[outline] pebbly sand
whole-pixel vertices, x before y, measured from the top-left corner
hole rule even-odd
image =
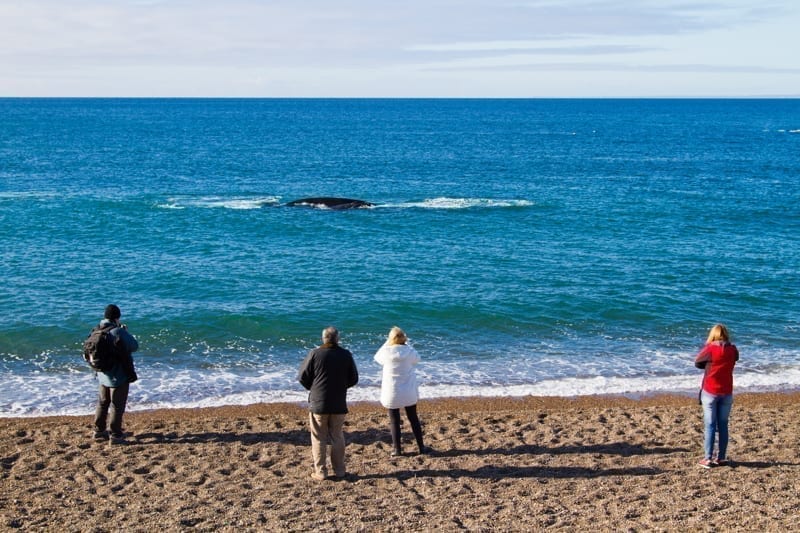
[[[378,404],[352,404],[346,427],[349,477],[343,481],[312,481],[306,411],[299,405],[266,404],[238,407],[126,413],[126,430],[131,434],[127,445],[98,444],[89,439],[91,417],[0,418],[0,530],[96,531],[105,530],[148,531],[332,530],[351,531],[524,531],[548,529],[623,531],[733,530],[779,531],[800,530],[800,394],[743,394],[735,396],[729,453],[735,465],[705,470],[697,466],[702,444],[701,410],[694,398],[664,396],[634,400],[607,397],[506,399],[502,398],[452,399],[420,402],[419,411],[433,456],[415,456],[408,422],[403,425],[408,455],[390,459],[388,417]]]

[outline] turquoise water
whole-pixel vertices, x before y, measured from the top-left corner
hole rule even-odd
[[[132,391],[131,409],[302,400],[306,397],[293,374],[325,325],[337,324],[363,375],[351,399],[377,400],[380,373],[372,358],[392,324],[405,328],[424,360],[420,370],[423,396],[689,392],[700,382],[691,360],[714,322],[728,323],[743,357],[736,374],[738,390],[777,390],[800,387],[800,187],[800,100],[368,100],[0,99],[0,239],[3,243],[0,296],[0,416],[91,412],[95,394],[93,376],[80,357],[80,344],[108,302],[116,302],[142,349],[137,358],[141,378]],[[320,195],[360,198],[376,204],[371,208],[346,211],[285,207],[292,199]]]

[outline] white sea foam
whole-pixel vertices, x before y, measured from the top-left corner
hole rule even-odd
[[[216,208],[243,210],[259,209],[272,206],[278,205],[280,199],[274,196],[234,197],[207,196],[199,197],[183,196],[185,197],[174,197],[167,199],[166,203],[159,204],[158,207],[168,209],[205,208],[211,209]]]
[[[286,402],[301,403],[307,401],[307,393],[294,380],[294,368],[245,376],[229,370],[207,372],[167,369],[155,371],[142,368],[140,380],[132,386],[128,411],[138,411],[162,408],[190,408]],[[420,385],[420,396],[424,399],[451,397],[522,397],[526,396],[567,397],[594,395],[617,395],[636,397],[664,393],[695,395],[699,387],[700,379],[698,373],[672,376],[640,377],[595,376],[582,378],[570,377],[509,384],[481,381],[477,375],[475,382],[427,384]],[[58,376],[58,387],[53,386],[55,375],[29,375],[24,377],[12,374],[0,374],[0,389],[8,392],[0,401],[0,416],[13,417],[87,415],[93,413],[97,386],[91,372]],[[790,366],[773,373],[751,371],[737,372],[735,376],[736,393],[800,390],[800,366]],[[380,382],[376,376],[364,375],[360,384],[348,393],[349,401],[378,402]]]
[[[66,195],[61,193],[38,191],[0,191],[0,200],[34,199],[64,198]]]
[[[434,387],[420,386],[420,394],[425,397],[455,397],[486,396],[519,397],[524,396],[567,397],[577,396],[608,395],[640,396],[663,393],[686,394],[694,394],[699,390],[700,378],[696,374],[690,375],[638,378],[612,377],[570,378],[547,380],[529,384],[484,386],[480,385],[438,385]],[[735,378],[736,392],[749,392],[795,390],[800,389],[800,368],[796,368],[779,374],[764,374],[754,373],[738,374]]]
[[[377,207],[406,208],[437,209],[455,209],[488,208],[527,207],[535,204],[531,201],[519,199],[500,199],[478,198],[461,198],[439,197],[437,198],[427,199],[420,201],[381,204]]]

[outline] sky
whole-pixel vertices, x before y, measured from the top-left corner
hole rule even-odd
[[[800,0],[219,0],[0,0],[0,96],[232,97],[566,97],[800,97]]]

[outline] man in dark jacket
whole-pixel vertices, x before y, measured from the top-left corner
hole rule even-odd
[[[327,478],[326,454],[328,441],[331,441],[331,465],[336,478],[342,478],[346,475],[345,462],[345,443],[343,429],[345,418],[348,411],[346,399],[347,389],[358,383],[358,371],[351,352],[339,346],[339,331],[331,326],[322,331],[322,345],[310,351],[302,363],[298,375],[298,381],[309,391],[309,418],[314,468],[312,479],[323,480]]]
[[[100,328],[111,327],[110,333],[119,351],[119,359],[111,369],[106,372],[98,371],[97,376],[99,384],[98,402],[96,409],[93,435],[95,440],[100,441],[110,440],[112,444],[124,443],[124,436],[122,422],[127,402],[129,390],[129,384],[137,380],[132,357],[132,353],[138,350],[138,342],[127,330],[127,326],[120,322],[121,312],[118,306],[111,304],[105,308],[104,319],[99,323]],[[108,422],[109,407],[111,410],[111,418]]]

